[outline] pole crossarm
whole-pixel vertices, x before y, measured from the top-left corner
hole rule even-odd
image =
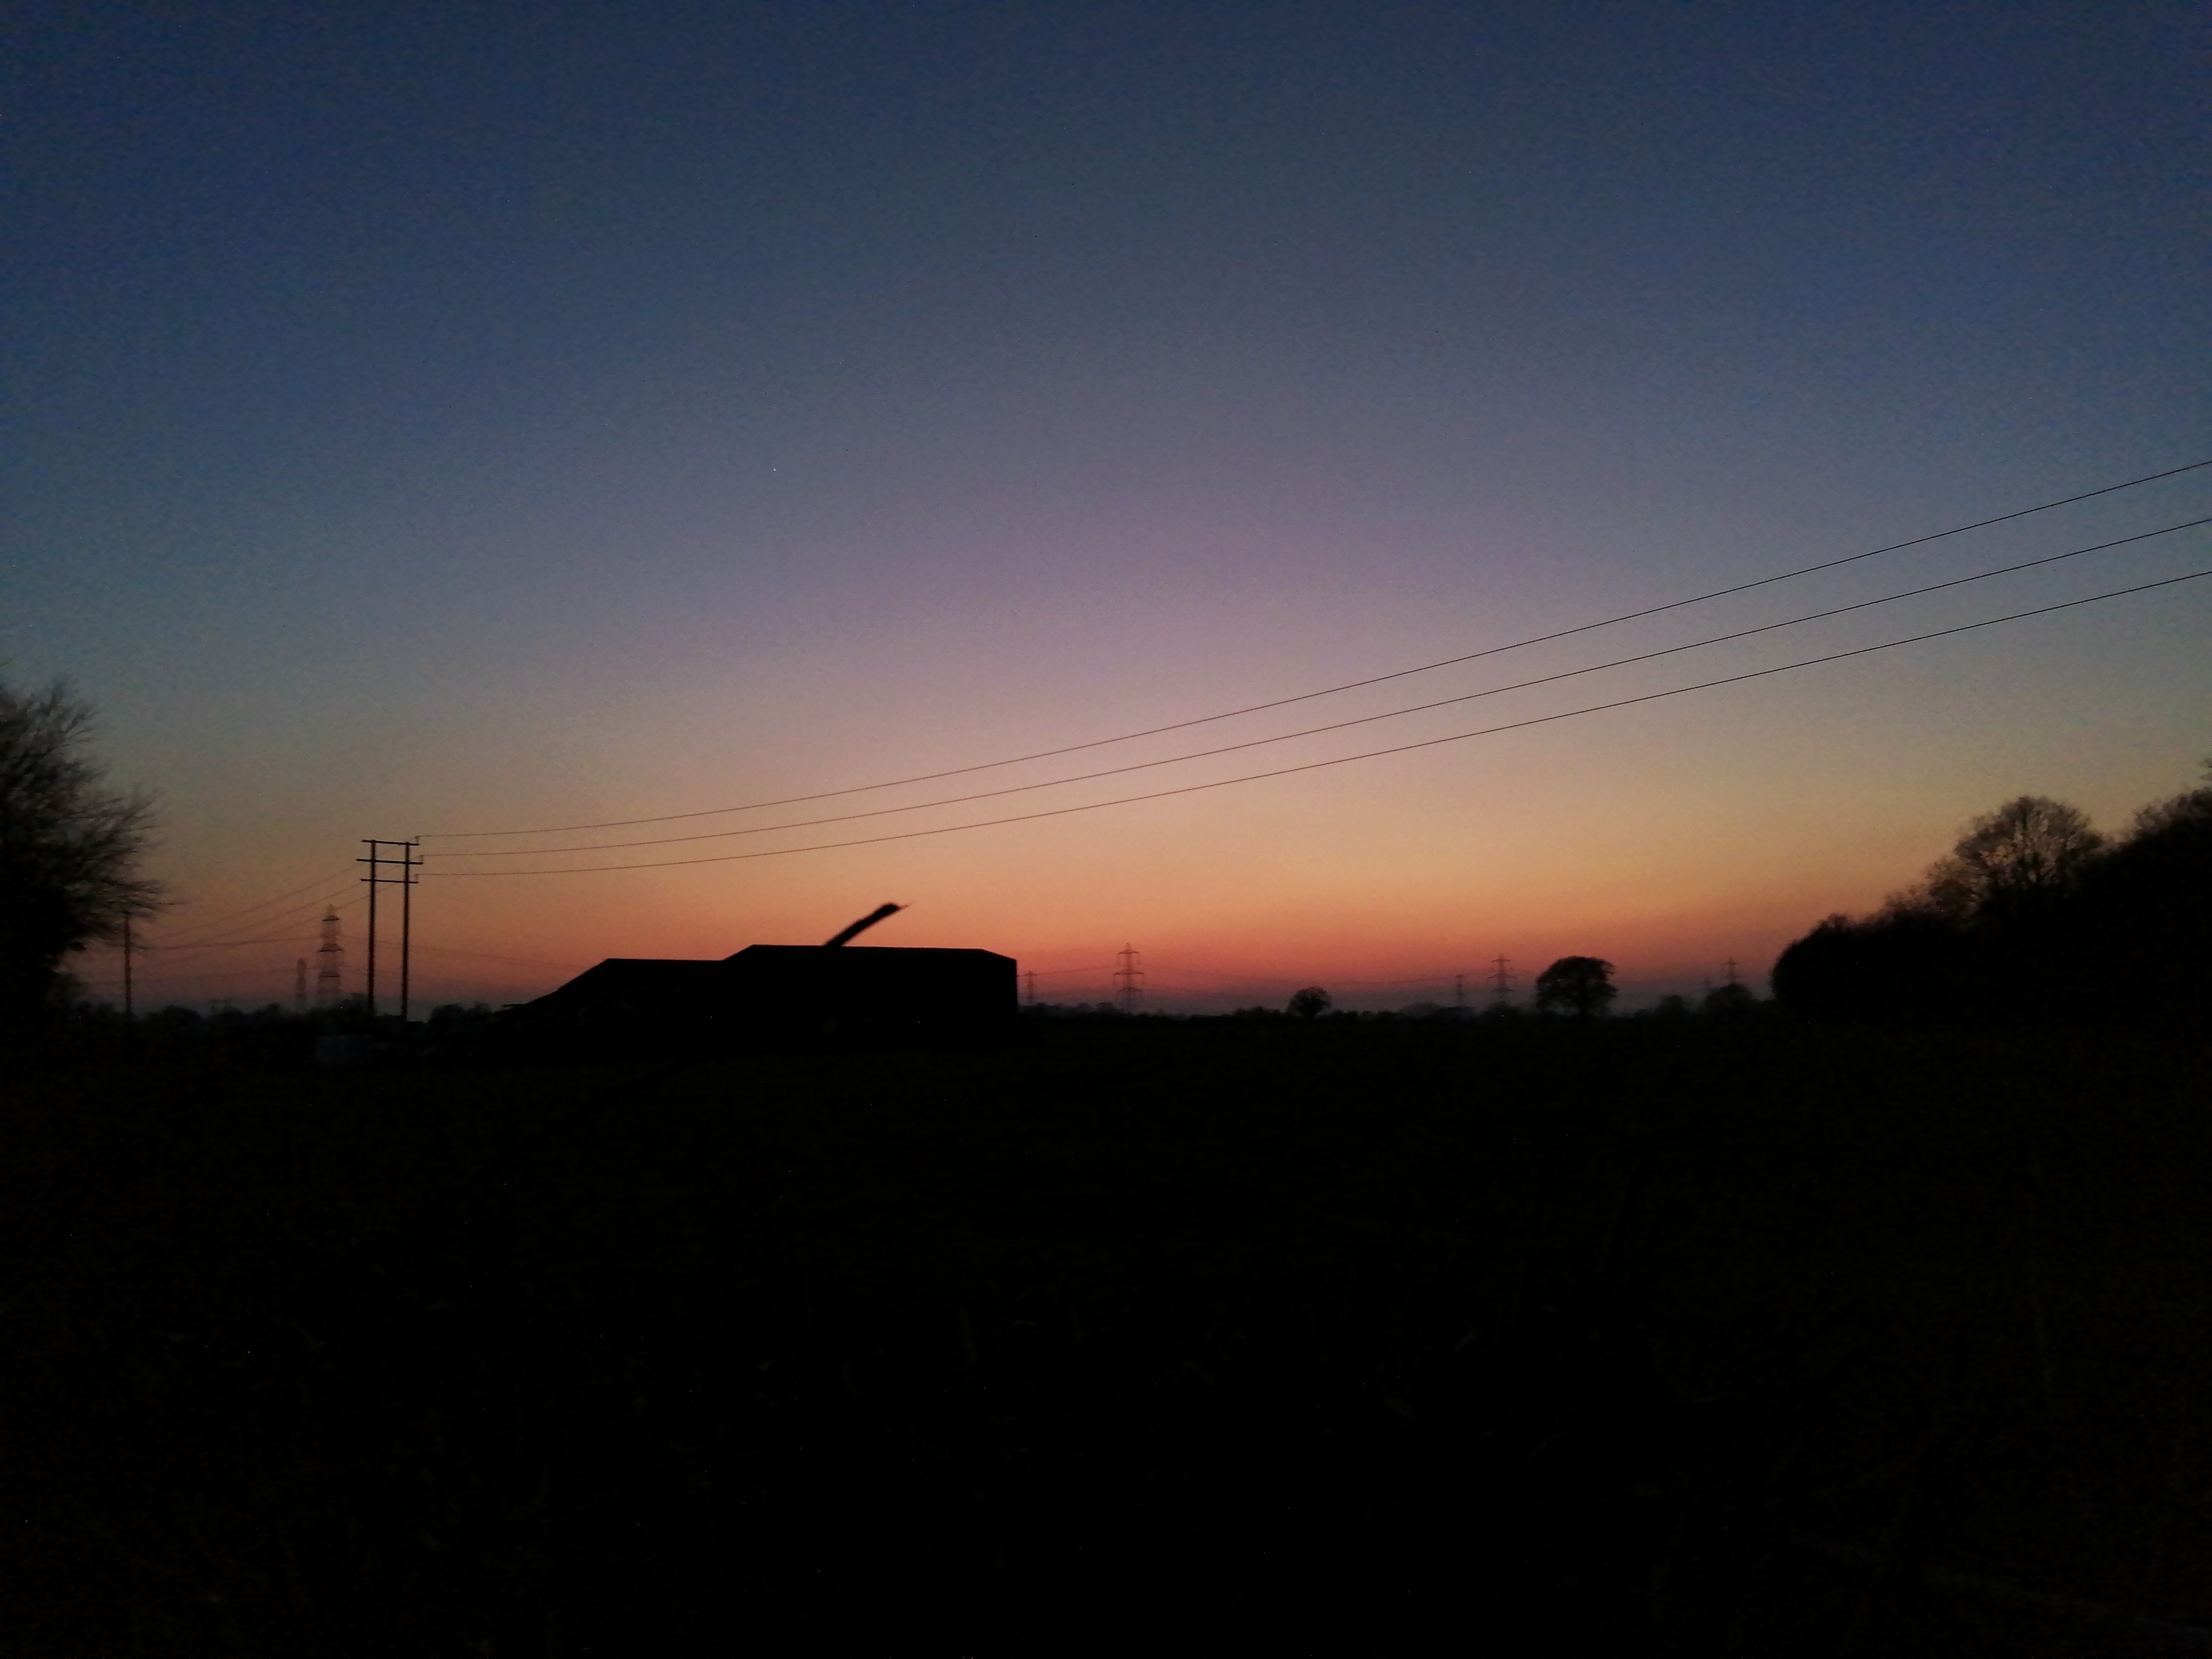
[[[416,853],[420,838],[362,838],[362,844],[371,848],[368,855],[355,861],[368,866],[368,873],[362,878],[369,887],[368,914],[368,943],[365,995],[368,1014],[373,1020],[377,1013],[376,966],[377,963],[378,889],[384,884],[401,885],[402,924],[399,1016],[403,1024],[409,1018],[411,960],[411,889],[420,881],[416,871],[423,861]],[[398,866],[399,874],[381,873],[385,866]],[[381,853],[387,845],[399,849],[396,855]]]

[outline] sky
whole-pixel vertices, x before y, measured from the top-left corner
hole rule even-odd
[[[1615,962],[1628,1006],[1766,966],[1792,937],[1908,884],[1974,815],[2024,792],[2070,799],[2106,826],[2195,782],[2212,743],[2211,580],[1585,714],[1581,710],[2211,569],[2212,468],[1510,652],[1497,649],[2207,459],[2205,14],[2191,4],[1126,3],[28,4],[0,50],[1,375],[0,677],[24,687],[61,676],[96,708],[112,779],[155,793],[172,910],[146,927],[137,1005],[289,1002],[325,902],[340,903],[351,991],[365,968],[362,838],[422,836],[412,1005],[534,996],[602,957],[722,956],[754,942],[817,942],[886,899],[909,905],[869,942],[1000,950],[1060,1002],[1101,999],[1121,948],[1140,951],[1152,1006],[1202,1012],[1323,985],[1352,1007],[1482,997],[1499,956],[1520,983],[1569,953]],[[1694,642],[2160,530],[2128,545],[1711,646]],[[120,988],[112,951],[79,963],[96,996]],[[1307,694],[1483,651],[1496,654],[1314,698]]]

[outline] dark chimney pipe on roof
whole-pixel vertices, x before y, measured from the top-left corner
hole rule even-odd
[[[827,941],[824,948],[842,946],[869,927],[907,907],[887,902],[868,915],[852,923]]]

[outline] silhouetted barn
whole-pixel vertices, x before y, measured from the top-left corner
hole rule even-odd
[[[1015,960],[983,950],[869,947],[839,945],[751,945],[720,961],[609,958],[551,993],[512,1011],[514,1026],[557,1043],[622,1047],[940,1046],[1003,1041],[1018,1027]]]
[[[775,1040],[850,1038],[873,1042],[972,1041],[1001,1038],[1018,1019],[1015,959],[983,950],[756,945],[723,962],[750,1031]]]
[[[682,1042],[733,1036],[726,1028],[731,1012],[726,963],[714,960],[608,958],[544,996],[507,1011],[512,1025],[559,1045]]]

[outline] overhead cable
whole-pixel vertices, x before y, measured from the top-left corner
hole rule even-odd
[[[1562,639],[1856,562],[2084,501],[2211,466],[2212,458],[2208,459],[1893,544],[1570,628],[1415,666],[1212,714],[1015,757],[873,783],[722,807],[614,821],[470,832],[438,832],[423,836],[430,840],[484,838],[622,828],[787,805],[923,782],[1106,746],[1312,700]]]
[[[365,896],[358,893],[349,897],[340,897],[345,890],[343,887],[304,906],[247,924],[254,926],[305,927],[307,919],[319,911],[346,911],[365,902]],[[150,953],[186,952],[215,948],[224,948],[232,944],[281,942],[273,939],[231,941],[203,941],[178,945],[164,943],[141,947]],[[288,936],[295,940],[303,936],[296,933]]]
[[[246,939],[212,942],[191,945],[160,947],[160,954],[166,958],[185,954],[278,943],[291,944],[305,942],[307,936],[298,932]],[[142,947],[146,953],[150,953],[152,947]]]
[[[1923,634],[1691,684],[1463,732],[1251,774],[1096,802],[968,823],[831,842],[690,859],[659,860],[619,866],[563,866],[544,870],[432,871],[425,874],[441,878],[486,878],[577,873],[595,873],[757,860],[952,834],[966,830],[1071,815],[1122,805],[1199,793],[1488,736],[1741,683],[2012,623],[2212,576],[2210,568]]]
[[[214,931],[254,913],[279,904],[313,888],[323,887],[349,878],[349,872],[337,872],[308,883],[279,896],[226,913],[220,916],[183,925],[182,933],[186,936]]]
[[[701,840],[735,838],[912,812],[1052,788],[1252,749],[1426,712],[1647,661],[1906,599],[2212,523],[2209,517],[1917,588],[1679,645],[1416,705],[1196,751],[1054,779],[892,807],[831,815],[812,819],[615,843],[441,853],[435,858],[520,858],[683,843]]]

